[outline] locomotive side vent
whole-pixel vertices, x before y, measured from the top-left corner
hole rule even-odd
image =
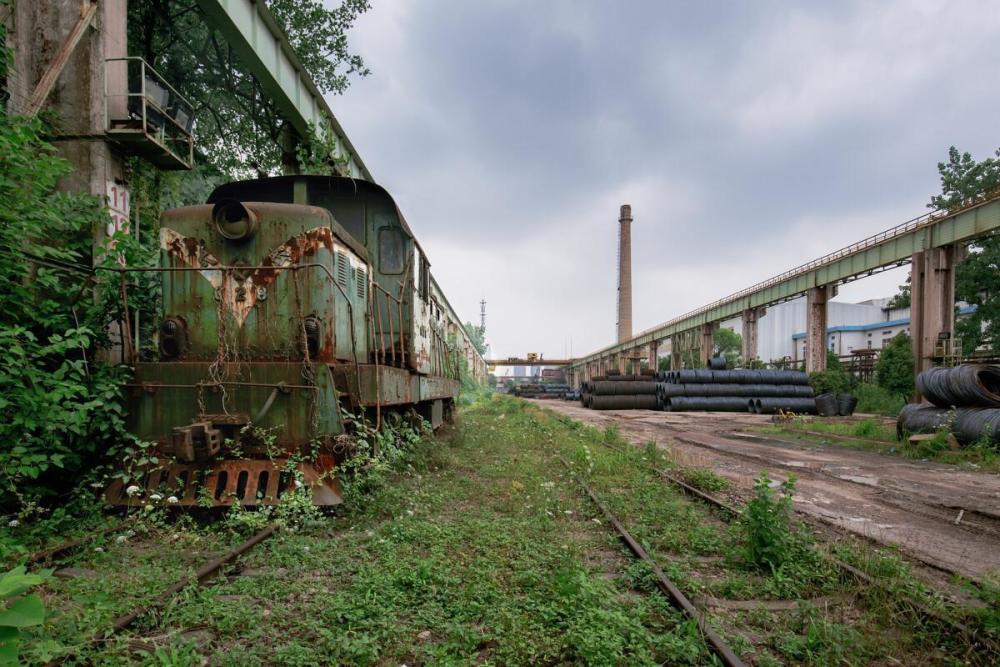
[[[367,274],[365,268],[358,268],[356,273],[357,285],[357,296],[362,299],[364,299],[366,294],[367,280]]]
[[[336,275],[338,283],[343,287],[347,288],[349,263],[346,255],[338,251],[336,254]]]

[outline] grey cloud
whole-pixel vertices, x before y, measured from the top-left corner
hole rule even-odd
[[[617,205],[628,200],[635,207],[635,328],[640,329],[922,212],[937,183],[934,166],[952,142],[981,156],[996,147],[995,110],[1000,93],[991,82],[999,21],[988,2],[784,3],[540,2],[376,2],[350,36],[375,73],[330,102],[373,172],[395,195],[434,263],[434,270],[460,313],[473,320],[483,292],[490,303],[489,338],[501,355],[532,351],[560,354],[571,331],[576,353],[608,344],[613,334]],[[852,295],[881,296],[887,286],[872,280],[872,295],[852,284]]]

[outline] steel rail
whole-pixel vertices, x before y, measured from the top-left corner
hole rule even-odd
[[[908,599],[917,611],[926,618],[948,626],[962,634],[971,646],[980,645],[994,655],[1000,655],[1000,641],[991,636],[980,633],[961,622],[942,615],[915,598]],[[710,505],[723,511],[727,516],[726,520],[742,518],[744,511],[694,487],[650,464],[649,468],[662,478]],[[888,586],[861,570],[822,550],[818,550],[819,557],[868,586],[892,593]],[[602,441],[600,444],[614,451],[623,452],[627,450]],[[567,462],[560,456],[564,464],[568,466]]]
[[[227,564],[274,534],[278,529],[277,524],[270,524],[252,537],[223,555],[208,562],[193,575],[183,577],[167,588],[150,603],[137,607],[129,612],[114,619],[109,629],[97,632],[89,643],[106,643],[115,633],[128,627],[138,618],[150,612],[158,611],[168,604],[177,594],[193,583],[202,584]],[[46,663],[46,667],[53,667],[77,656],[68,652]]]
[[[138,515],[134,515],[114,525],[108,526],[93,532],[83,537],[69,540],[58,545],[37,551],[28,556],[25,562],[26,566],[55,559],[64,555],[70,551],[97,538],[122,529],[134,523]]]
[[[647,563],[656,576],[658,586],[674,605],[696,622],[699,629],[712,649],[727,667],[745,667],[745,663],[707,623],[704,615],[665,574],[655,561],[632,536],[618,519],[601,501],[592,489],[581,479],[577,476],[569,462],[557,453],[558,458],[566,467],[574,479],[585,491],[592,501],[601,511],[636,557]]]

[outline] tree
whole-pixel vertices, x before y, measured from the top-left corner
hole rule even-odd
[[[229,177],[250,175],[256,172],[276,173],[282,165],[282,143],[288,128],[274,101],[245,69],[228,43],[205,22],[195,0],[147,0],[129,3],[129,43],[133,51],[141,56],[194,105],[197,158],[200,164],[210,164]],[[362,59],[348,49],[346,32],[358,17],[370,8],[369,0],[344,0],[335,8],[327,9],[321,0],[271,0],[266,4],[285,32],[297,56],[322,92],[341,94],[346,90],[353,76],[367,76],[369,72]]]
[[[905,283],[899,286],[899,292],[891,299],[887,305],[888,308],[895,309],[908,308],[911,304],[911,277],[907,276]]]
[[[725,356],[727,363],[727,367],[736,367],[739,363],[742,351],[742,337],[734,331],[724,327],[719,327],[713,334],[714,351],[718,355]]]
[[[487,353],[487,347],[485,341],[485,331],[467,321],[464,326],[464,327],[469,338],[473,345],[479,353],[481,355],[485,357]]]
[[[906,401],[915,391],[914,379],[914,359],[910,337],[906,334],[901,332],[892,338],[882,351],[874,370],[876,384],[890,393],[903,397]]]
[[[962,339],[964,353],[968,354],[987,341],[994,353],[1000,353],[1000,236],[995,233],[970,244],[968,257],[956,267],[956,299],[977,307],[975,313],[956,322],[956,335]],[[933,196],[928,206],[935,209],[950,211],[958,210],[971,199],[1000,188],[1000,150],[992,157],[977,163],[968,152],[960,153],[953,145],[949,150],[948,162],[938,164],[942,190],[941,194]]]

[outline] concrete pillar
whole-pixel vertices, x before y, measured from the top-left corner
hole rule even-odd
[[[805,358],[806,366],[805,370],[809,373],[822,371],[826,369],[827,350],[826,344],[827,328],[827,301],[837,293],[832,285],[811,288],[807,291],[806,320],[806,349]]]
[[[707,368],[708,362],[712,355],[714,345],[713,334],[717,327],[717,323],[707,323],[700,326],[699,349],[700,365]]]
[[[956,249],[954,245],[913,253],[911,264],[911,325],[910,330],[915,362],[915,374],[933,366],[937,342],[940,337],[954,335],[955,321],[955,283],[954,268],[956,261]]]
[[[617,356],[617,365],[618,371],[622,374],[626,374],[626,356],[624,352],[620,352]]]
[[[618,343],[631,338],[632,334],[632,303],[631,280],[631,229],[632,218],[630,205],[625,204],[620,207],[618,295],[618,318],[617,325]]]
[[[751,361],[758,357],[758,324],[759,318],[763,317],[766,312],[766,308],[762,307],[745,309],[742,314],[742,355],[744,360],[744,364],[749,365]]]
[[[647,359],[648,367],[654,372],[658,372],[658,341],[654,341],[649,342],[647,349]]]

